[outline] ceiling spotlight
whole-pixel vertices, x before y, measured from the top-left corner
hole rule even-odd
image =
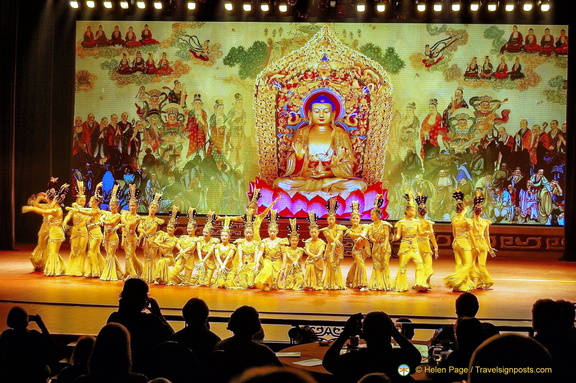
[[[542,0],[540,3],[540,10],[543,12],[548,12],[550,10],[551,6],[549,1],[547,0]]]
[[[252,4],[249,2],[244,2],[243,5],[243,10],[246,12],[250,12],[252,9]]]
[[[384,3],[378,3],[376,6],[376,8],[377,12],[382,13],[386,11],[386,4]]]
[[[86,0],[86,4],[88,8],[95,8],[95,1],[91,0],[88,0],[87,2]]]
[[[435,1],[433,8],[435,12],[441,12],[443,8],[443,6],[442,1]]]
[[[515,7],[514,1],[508,1],[505,5],[505,9],[507,12],[511,12],[514,11]]]
[[[77,9],[79,8],[79,4],[78,1],[70,1],[70,3],[69,3],[72,8]]]
[[[112,8],[112,1],[106,0],[108,1],[104,1],[103,4],[105,8],[110,9]]]
[[[363,2],[359,2],[361,3],[357,3],[356,9],[357,7],[357,12],[358,12],[362,13],[366,11],[366,4]]]
[[[452,11],[457,12],[459,12],[461,9],[461,2],[457,0],[453,2],[451,6]]]
[[[146,4],[145,2],[140,0],[139,2],[138,0],[136,4],[139,9],[144,9],[146,8]]]
[[[155,9],[160,10],[163,8],[163,5],[161,1],[155,1],[154,4],[153,3]]]
[[[474,12],[478,11],[480,7],[480,2],[478,1],[472,1],[470,4],[470,10]]]
[[[490,1],[487,5],[487,7],[488,11],[493,12],[495,12],[497,9],[497,3],[494,1]]]
[[[129,8],[129,4],[128,1],[121,1],[120,3],[120,7],[123,9],[127,9]]]
[[[260,7],[261,11],[266,12],[267,12],[270,10],[270,6],[269,3],[265,2],[262,2],[260,5]]]
[[[523,4],[523,10],[526,12],[528,12],[532,10],[533,8],[533,3],[530,1],[528,1]]]
[[[287,12],[288,8],[287,4],[285,3],[280,3],[279,6],[279,11],[283,13]]]
[[[187,4],[188,11],[189,10],[195,10],[196,8],[196,2],[194,1],[189,1]]]
[[[419,0],[416,7],[419,13],[420,12],[425,12],[426,10],[426,5],[425,1],[421,0]]]
[[[232,11],[233,9],[233,3],[230,1],[226,1],[224,4],[224,8],[228,11]]]

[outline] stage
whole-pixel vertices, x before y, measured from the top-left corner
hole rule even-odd
[[[451,292],[443,286],[441,279],[453,270],[453,258],[449,255],[442,255],[434,264],[435,274],[432,278],[433,289],[427,293],[408,292],[404,293],[345,290],[341,291],[319,291],[315,292],[295,291],[224,290],[213,287],[194,287],[150,285],[151,295],[157,299],[166,314],[180,314],[180,309],[188,299],[195,296],[204,299],[212,310],[211,316],[228,316],[229,312],[242,305],[252,305],[262,312],[262,317],[346,320],[346,316],[336,315],[381,310],[393,315],[430,317],[454,317],[454,301],[459,294]],[[6,328],[5,317],[14,303],[4,301],[36,302],[32,303],[17,303],[32,313],[40,313],[52,333],[96,334],[116,305],[123,282],[110,282],[74,277],[46,277],[40,273],[34,272],[29,261],[29,255],[34,245],[17,245],[18,251],[0,251],[0,331]],[[562,299],[576,301],[576,263],[558,261],[542,254],[542,257],[497,257],[488,260],[488,268],[496,283],[492,290],[474,290],[480,302],[479,318],[530,319],[533,301],[542,298]],[[266,328],[267,339],[286,340],[286,326],[281,329]],[[221,337],[230,336],[224,324],[217,323],[212,327]],[[530,321],[493,321],[499,324],[530,325]],[[395,276],[399,261],[394,257],[391,261],[391,275]],[[416,339],[427,339],[427,330],[417,330]],[[66,261],[69,253],[69,243],[62,246],[62,255]],[[347,257],[342,268],[345,274],[348,270],[351,260]],[[414,280],[414,267],[409,265],[409,282]],[[452,318],[440,318],[435,322],[447,323],[452,322]],[[435,320],[423,318],[417,321],[431,322]],[[294,313],[307,313],[318,314],[303,316]],[[174,323],[175,328],[181,328],[183,323]],[[80,306],[76,304],[95,305],[90,307]],[[367,263],[370,273],[371,265],[370,259]],[[123,265],[124,259],[121,253],[120,260]]]

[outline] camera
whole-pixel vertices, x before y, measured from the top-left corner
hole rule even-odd
[[[38,318],[38,316],[36,315],[29,315],[29,322],[36,322]]]

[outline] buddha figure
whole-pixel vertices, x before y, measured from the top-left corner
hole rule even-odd
[[[307,113],[308,123],[300,126],[294,134],[288,153],[284,174],[275,180],[274,185],[287,191],[314,192],[332,192],[336,193],[348,190],[366,189],[366,183],[355,176],[356,160],[352,147],[350,136],[346,130],[333,122],[341,113],[342,107],[341,102],[336,95],[324,89],[320,89],[310,94],[304,101],[304,109]]]

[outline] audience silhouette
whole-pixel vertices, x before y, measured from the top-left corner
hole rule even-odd
[[[57,380],[58,383],[72,383],[77,377],[88,374],[88,365],[89,359],[94,347],[95,339],[93,336],[81,336],[78,340],[71,356],[69,366],[65,367],[58,375]]]

